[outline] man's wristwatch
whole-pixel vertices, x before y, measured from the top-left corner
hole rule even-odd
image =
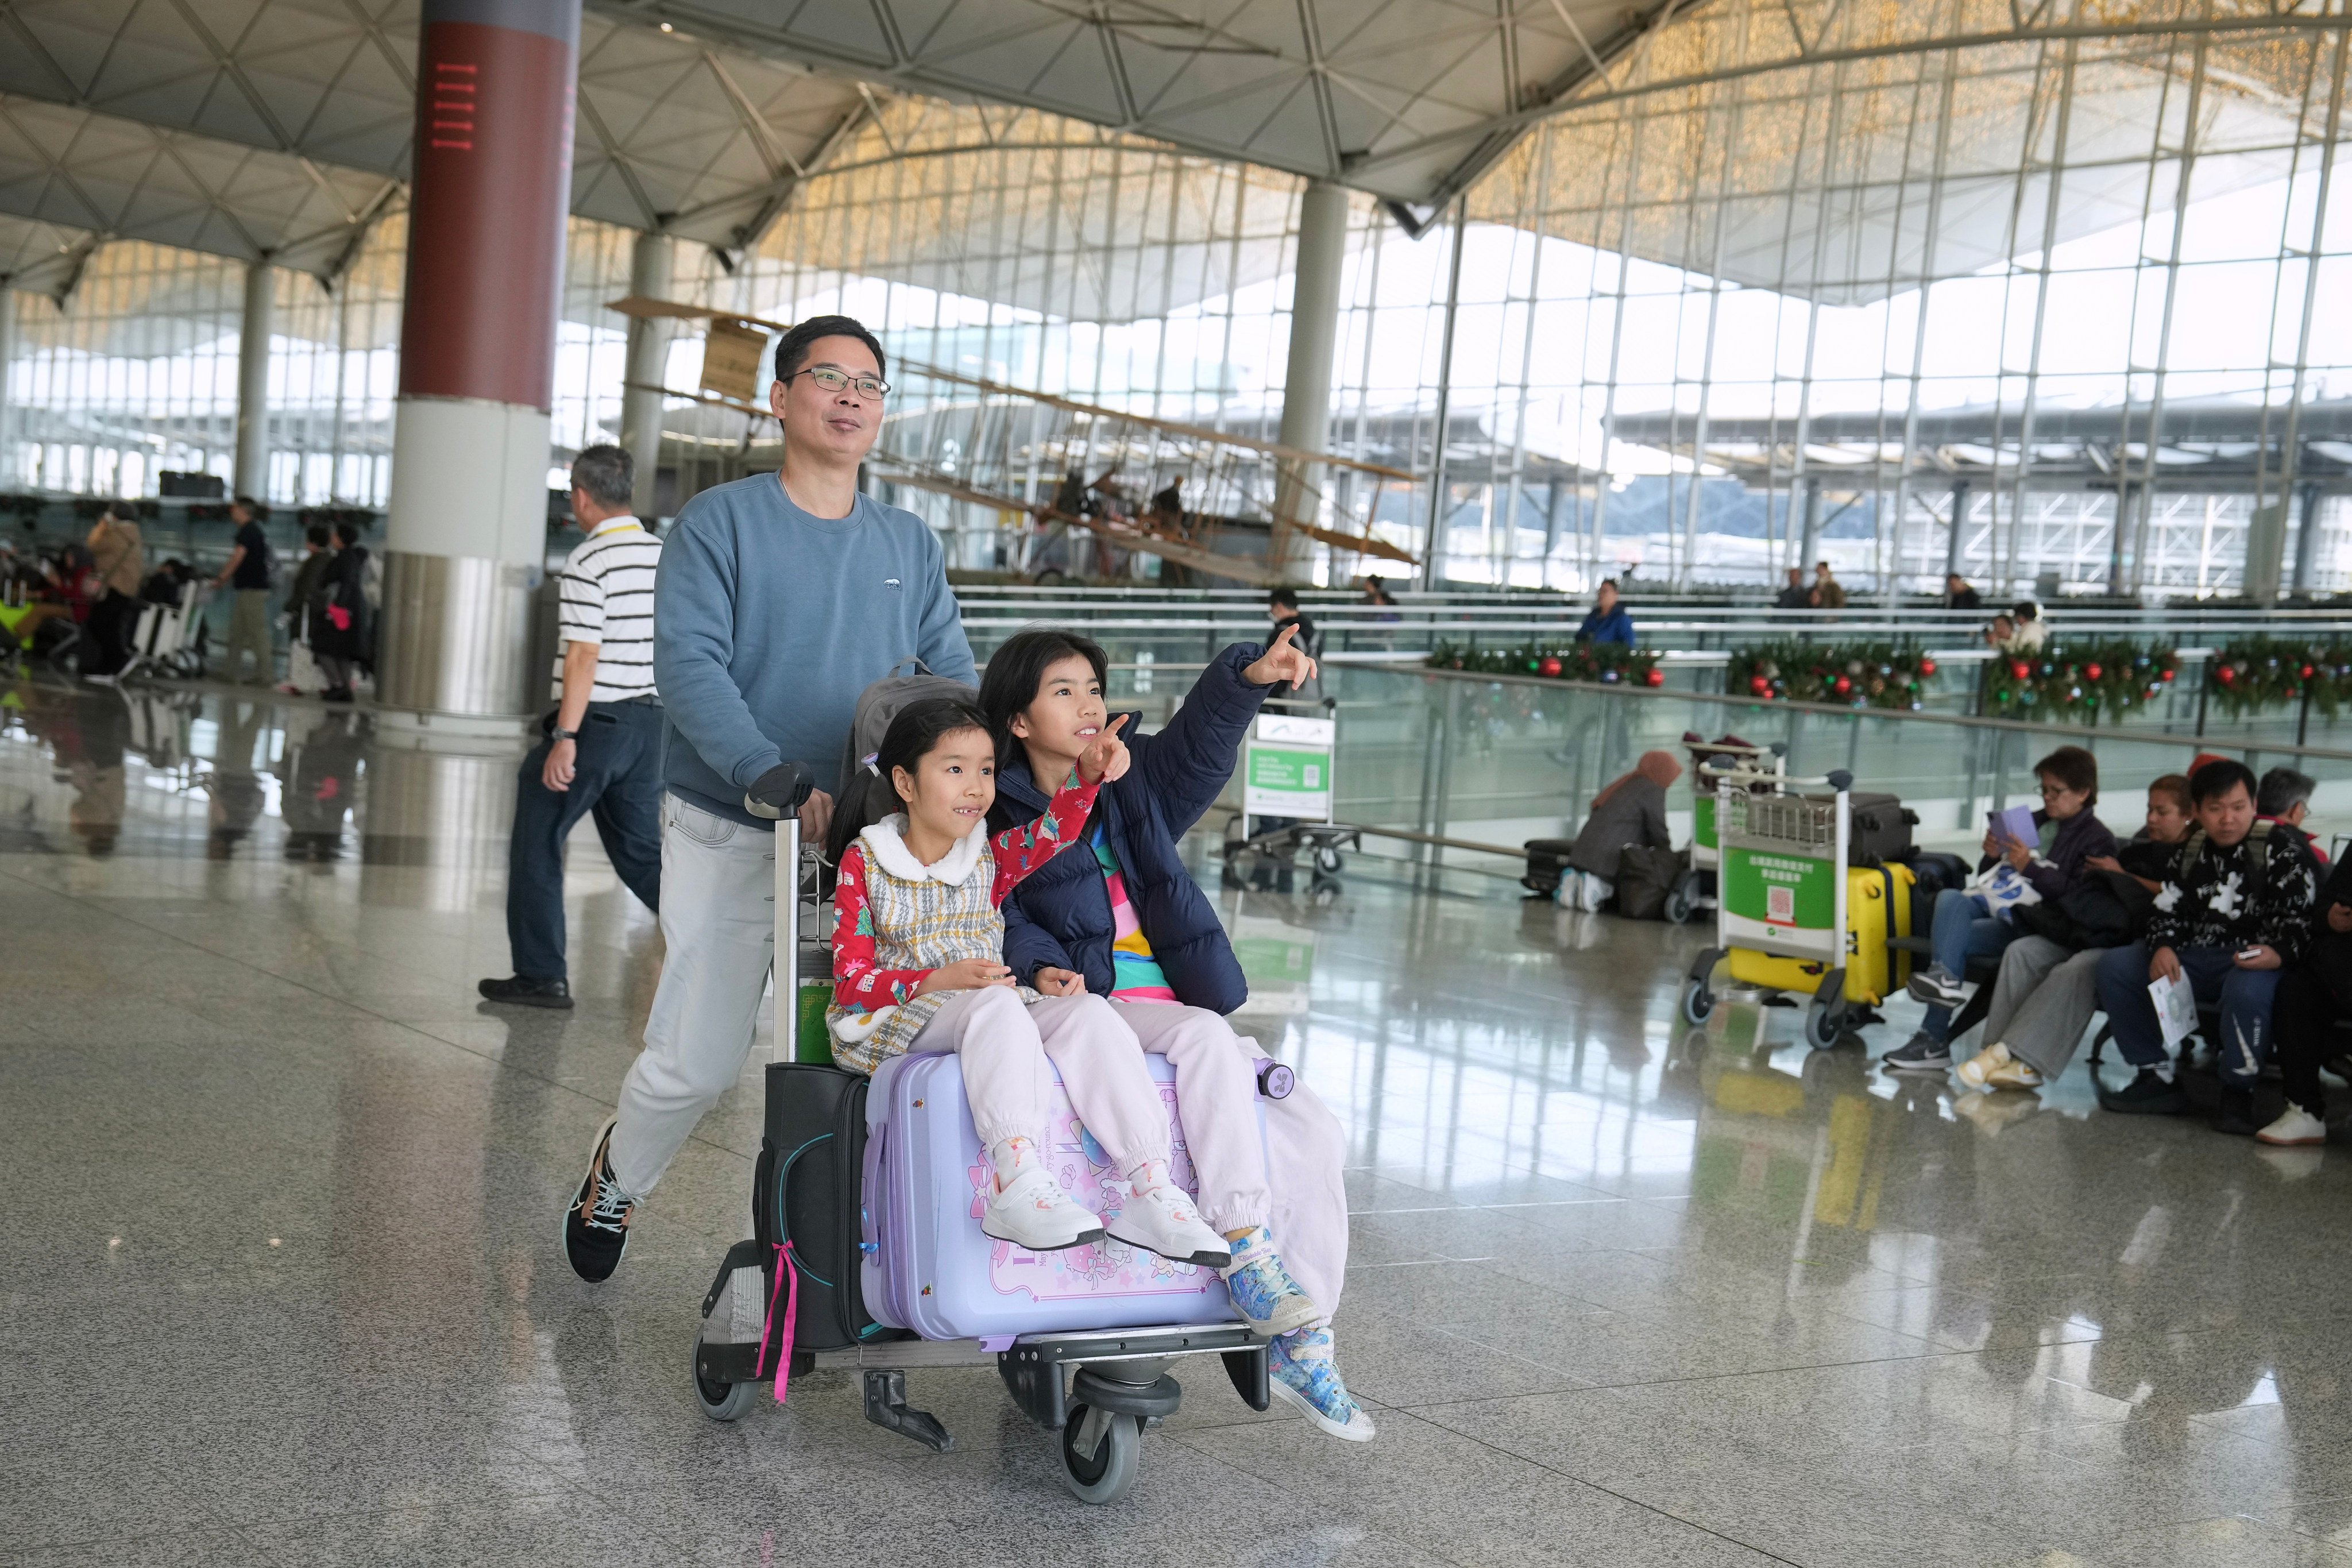
[[[557,742],[569,741],[576,742],[579,736],[579,731],[564,729],[559,726],[552,726],[549,731],[551,739]]]

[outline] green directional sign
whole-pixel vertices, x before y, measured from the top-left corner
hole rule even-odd
[[[1724,849],[1720,876],[1723,907],[1733,915],[1790,929],[1824,931],[1835,924],[1835,864],[1830,860],[1771,851],[1734,847]]]
[[[1331,751],[1323,748],[1283,746],[1253,741],[1245,747],[1244,809],[1253,815],[1280,816],[1316,820],[1326,816],[1329,811]]]

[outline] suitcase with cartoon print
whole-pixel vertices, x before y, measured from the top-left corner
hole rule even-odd
[[[866,1101],[862,1300],[876,1321],[930,1339],[996,1340],[1018,1333],[1234,1321],[1223,1285],[1214,1271],[1171,1261],[1112,1239],[1042,1255],[986,1237],[978,1222],[993,1170],[974,1130],[957,1057],[929,1053],[892,1058],[877,1068]],[[1124,1192],[1104,1152],[1078,1121],[1055,1074],[1049,1101],[1047,1157],[1062,1184],[1079,1203],[1106,1216],[1116,1213]],[[1185,1149],[1171,1068],[1163,1056],[1145,1058],[1169,1112],[1173,1146],[1171,1176],[1196,1195],[1199,1183]]]

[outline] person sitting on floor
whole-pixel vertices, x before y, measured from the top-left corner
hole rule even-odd
[[[2326,1142],[2326,1094],[2319,1075],[2321,1067],[2344,1056],[2347,1040],[2337,1026],[2352,1016],[2352,859],[2330,874],[2312,921],[2310,948],[2302,963],[2281,977],[2273,1001],[2273,1035],[2287,1104],[2281,1115],[2255,1134],[2260,1141],[2273,1145],[2315,1145]]]
[[[1562,879],[1559,901],[1593,912],[1612,896],[1623,848],[1629,845],[1670,848],[1671,839],[1665,818],[1665,791],[1680,777],[1681,764],[1673,755],[1661,750],[1642,753],[1633,771],[1612,782],[1594,797],[1588,818],[1573,842],[1569,857],[1570,874]]]
[[[2095,759],[2084,748],[2063,745],[2034,766],[2043,806],[2032,816],[2037,839],[2032,844],[2006,842],[1989,831],[1979,877],[2006,861],[2042,900],[2053,902],[2077,887],[2090,856],[2112,857],[2116,847],[2113,833],[2096,817],[2097,770]],[[1996,912],[1983,891],[1947,888],[1937,895],[1930,936],[1935,962],[1909,982],[1910,995],[1928,1005],[1920,1027],[1909,1040],[1882,1058],[1893,1071],[1942,1071],[1950,1065],[1948,1038],[1953,1012],[1962,1002],[1969,959],[2001,953],[2020,933],[2013,922]]]
[[[2103,1109],[2124,1113],[2178,1114],[2186,1105],[2149,987],[2159,979],[2188,983],[2199,1003],[2220,1003],[2218,1068],[2224,1091],[2215,1130],[2252,1134],[2252,1089],[2271,1053],[2273,998],[2283,969],[2299,962],[2307,949],[2316,880],[2311,860],[2297,839],[2255,819],[2255,776],[2242,762],[2211,762],[2190,775],[2198,824],[2179,853],[2143,940],[2108,952],[2099,963],[2097,987],[2120,1053],[2137,1071],[2130,1084],[2100,1097]]]
[[[2032,1089],[2063,1075],[2097,1008],[2096,965],[2113,943],[2086,943],[2075,939],[2095,934],[2062,910],[2059,919],[2076,929],[2065,936],[2036,931],[2019,937],[2003,953],[1981,1037],[1991,1043],[1955,1070],[1958,1079],[1969,1089]],[[2084,860],[2086,886],[2098,879],[2108,884],[2099,893],[2107,913],[2124,919],[2126,937],[2140,935],[2193,820],[2189,780],[2182,774],[2162,775],[2148,785],[2145,826],[2113,856],[2089,856]],[[2019,918],[2039,927],[2042,905],[2019,911]],[[2078,906],[2073,915],[2092,914]]]

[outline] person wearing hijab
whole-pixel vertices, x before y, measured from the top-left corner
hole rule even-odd
[[[1622,849],[1630,844],[1660,848],[1672,847],[1665,818],[1665,791],[1681,776],[1681,763],[1666,751],[1651,751],[1641,754],[1634,770],[1611,783],[1595,796],[1589,816],[1571,847],[1568,864],[1577,875],[1573,890],[1563,881],[1560,900],[1594,911],[1613,894]]]

